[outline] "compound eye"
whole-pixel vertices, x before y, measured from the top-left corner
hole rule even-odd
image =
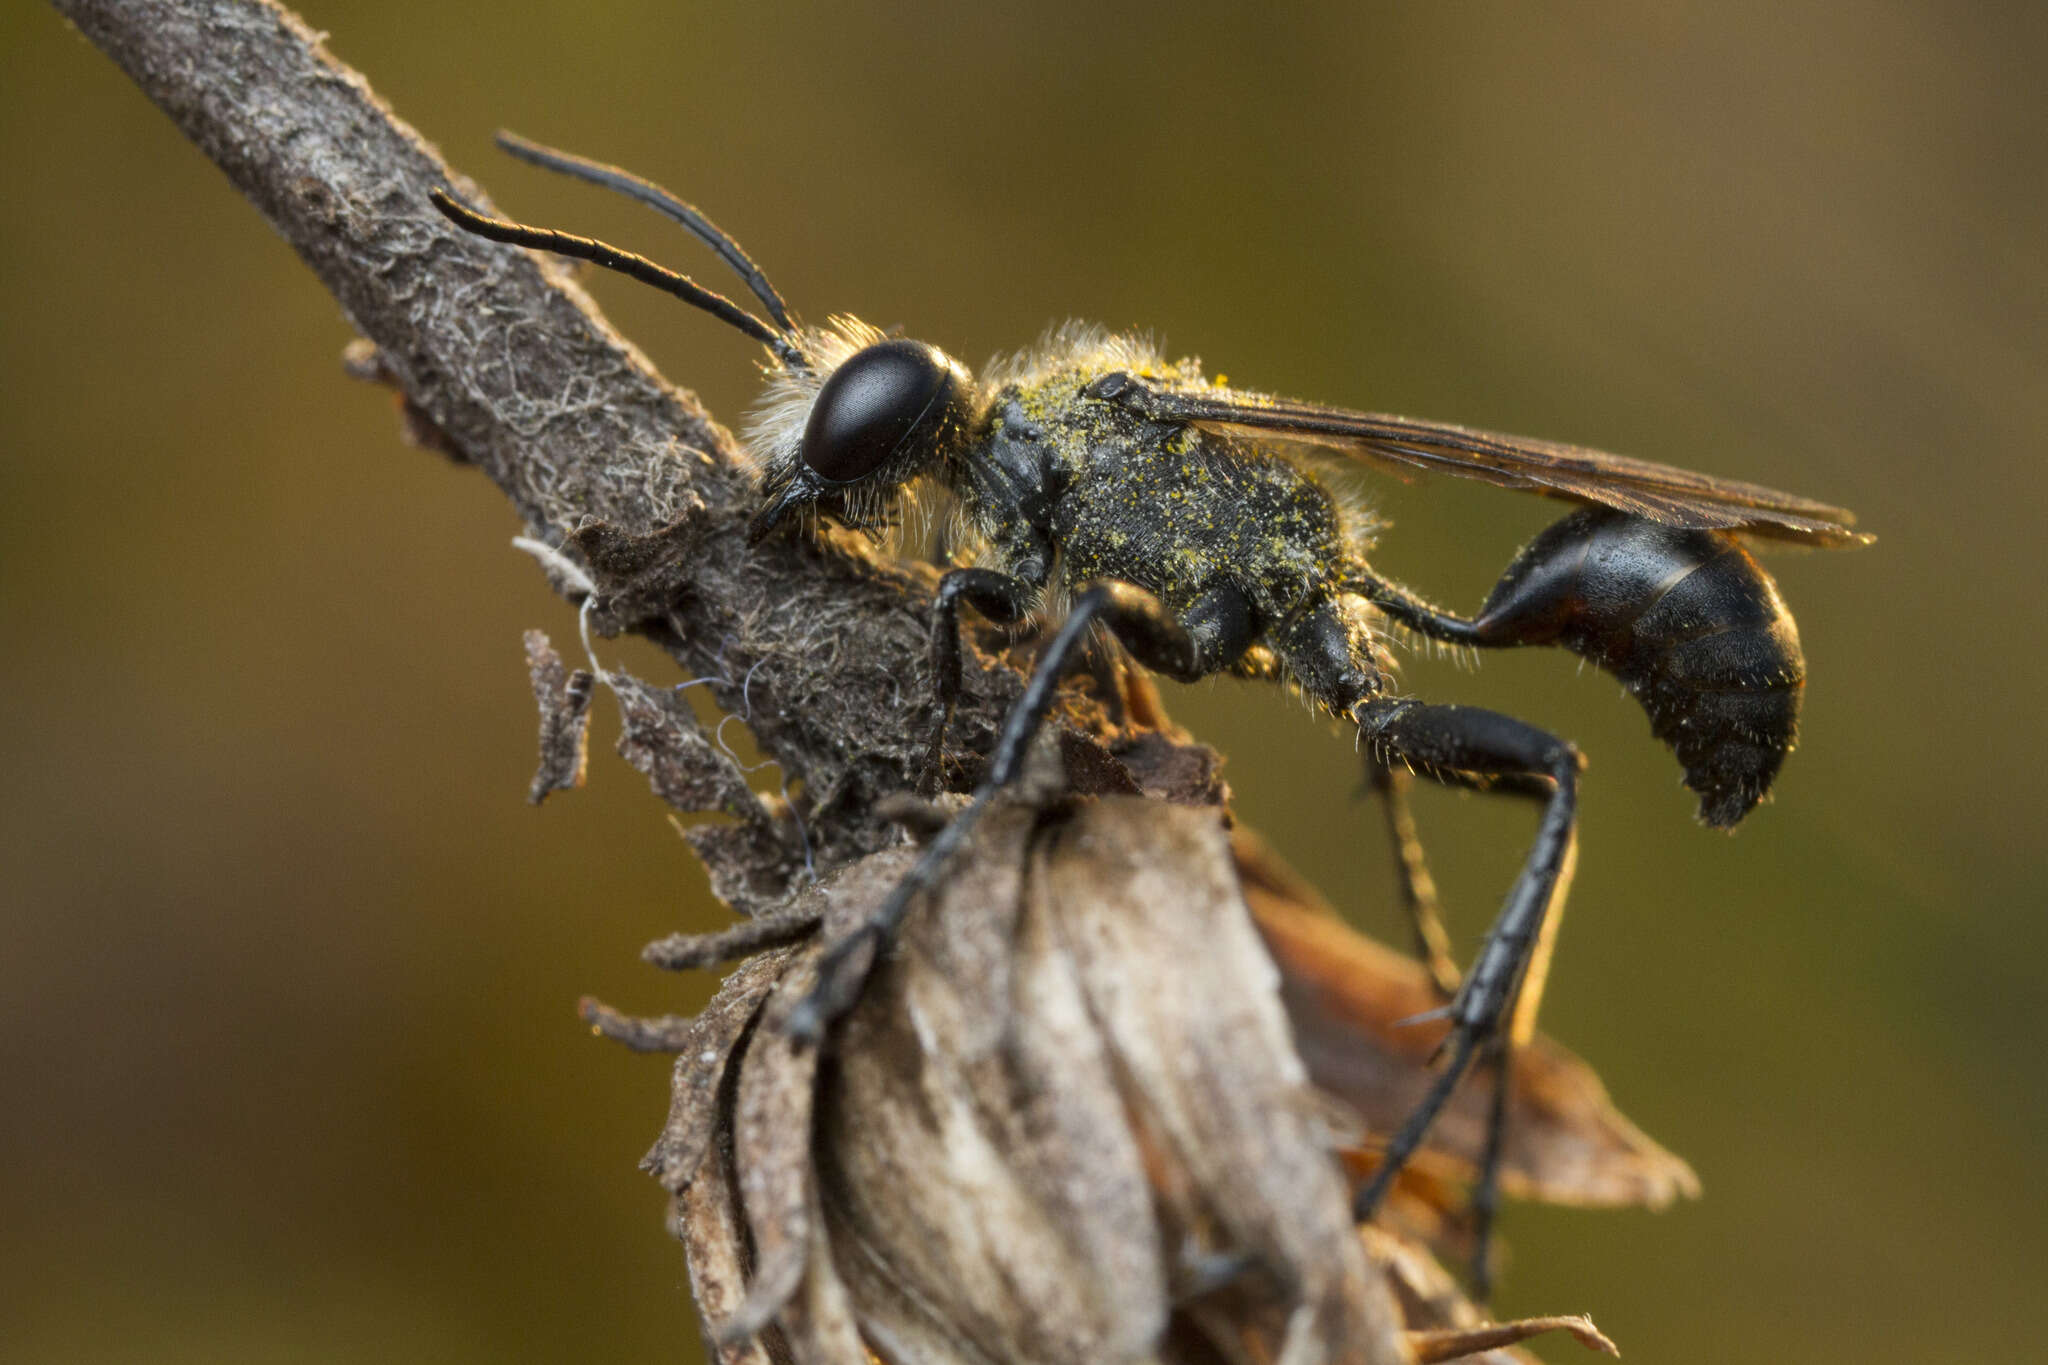
[[[955,400],[956,370],[943,353],[925,343],[898,339],[867,347],[843,362],[822,386],[808,419],[802,446],[802,461],[827,483],[852,483],[873,474],[930,415],[939,415]]]

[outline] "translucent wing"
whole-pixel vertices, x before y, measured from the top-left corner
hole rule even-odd
[[[1120,402],[1154,419],[1188,422],[1208,429],[1318,445],[1398,468],[1420,469],[1619,509],[1656,522],[1682,527],[1731,530],[1805,544],[1834,547],[1867,544],[1875,537],[1853,530],[1855,515],[1844,509],[1747,482],[1717,478],[1657,463],[1566,444],[1384,414],[1366,413],[1217,387],[1186,387],[1119,372],[1091,384],[1090,396]]]

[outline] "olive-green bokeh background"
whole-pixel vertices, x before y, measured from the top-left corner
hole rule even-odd
[[[1627,1111],[1698,1165],[1707,1198],[1661,1215],[1511,1209],[1504,1311],[1590,1310],[1640,1360],[1936,1361],[2034,1356],[2044,1247],[2048,936],[2040,830],[2044,372],[2048,15],[2040,6],[1789,4],[1251,8],[894,4],[866,10],[312,2],[305,13],[401,112],[522,216],[619,239],[715,279],[706,255],[642,211],[495,156],[497,124],[642,169],[708,207],[812,316],[846,308],[979,360],[1071,315],[1149,329],[1249,385],[1599,444],[1850,504],[1883,539],[1872,551],[1773,557],[1813,672],[1804,741],[1771,805],[1731,840],[1695,828],[1673,764],[1614,685],[1550,653],[1407,669],[1415,691],[1512,709],[1588,750],[1582,865],[1546,1021],[1599,1067]],[[634,961],[643,939],[713,918],[701,877],[600,719],[587,790],[525,807],[534,727],[518,632],[574,633],[485,480],[400,444],[387,396],[343,379],[339,312],[264,223],[102,57],[37,5],[1,13],[0,708],[7,742],[0,830],[0,1356],[12,1360],[694,1359],[694,1322],[655,1186],[633,1168],[665,1108],[665,1067],[589,1039],[571,1013],[583,990],[647,1011],[694,1009],[709,982],[660,978]],[[1228,753],[1243,812],[1342,902],[1388,932],[1387,871],[1346,738],[1272,692],[1222,685],[1174,694],[1177,714]],[[1391,518],[1379,565],[1464,609],[1555,507],[1471,486],[1373,484]],[[729,420],[751,399],[753,349],[713,322],[626,282],[596,282],[611,316]],[[1467,943],[1519,862],[1527,811],[1427,792],[1420,809]],[[604,651],[669,677],[650,651]]]

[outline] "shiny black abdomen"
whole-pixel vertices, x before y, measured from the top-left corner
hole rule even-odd
[[[1479,643],[1563,645],[1616,675],[1648,712],[1655,735],[1671,747],[1684,769],[1686,785],[1700,795],[1699,817],[1715,827],[1731,827],[1766,795],[1795,738],[1806,672],[1796,627],[1772,580],[1734,537],[1722,532],[1672,528],[1608,509],[1587,509],[1546,529],[1515,558],[1481,610],[1474,633]]]

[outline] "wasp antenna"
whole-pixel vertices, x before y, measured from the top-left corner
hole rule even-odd
[[[621,273],[669,293],[731,325],[769,348],[788,371],[809,372],[810,362],[793,340],[730,300],[680,274],[640,256],[590,238],[489,217],[461,203],[447,190],[435,187],[428,195],[439,212],[465,230],[491,240],[548,252],[588,262]]]
[[[735,239],[714,224],[698,209],[662,187],[621,168],[536,143],[505,129],[494,135],[497,146],[520,160],[613,190],[644,203],[678,223],[712,249],[738,275],[767,310],[780,332],[794,334],[795,326],[783,300],[762,271]]]

